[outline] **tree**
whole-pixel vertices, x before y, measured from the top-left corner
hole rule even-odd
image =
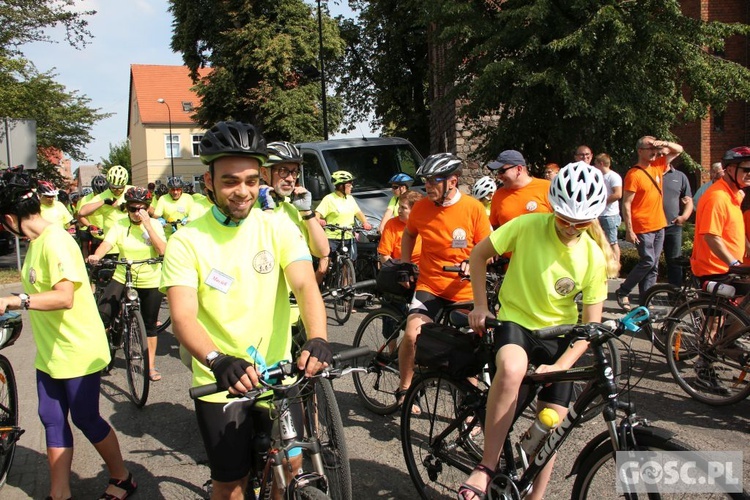
[[[481,150],[487,158],[506,148],[520,149],[531,162],[540,163],[547,158],[569,158],[573,147],[584,142],[596,150],[610,152],[617,165],[630,164],[636,139],[645,134],[668,137],[671,127],[706,116],[710,108],[722,111],[730,101],[750,99],[750,71],[719,56],[728,37],[749,34],[749,26],[704,21],[683,16],[678,0],[545,0],[467,1],[437,0],[431,15],[436,27],[436,40],[448,48],[442,76],[454,89],[448,98],[463,100],[462,111],[476,132],[487,137]],[[480,118],[495,115],[498,119],[490,124]]]
[[[394,135],[407,138],[423,153],[429,152],[430,139],[429,135],[428,54],[427,32],[428,20],[427,2],[416,0],[350,0],[350,6],[360,11],[357,21],[339,19],[342,36],[347,42],[346,56],[342,63],[334,67],[340,92],[344,97],[348,110],[347,125],[369,119],[372,112],[375,116],[371,125],[382,128],[386,135]]]
[[[301,0],[234,0],[218,2],[211,0],[170,0],[169,10],[174,16],[171,49],[181,52],[196,84],[194,88],[203,101],[194,116],[205,128],[220,120],[231,119],[246,121],[260,126],[269,140],[300,141],[318,139],[322,136],[321,92],[316,67],[318,63],[318,36],[317,21],[310,8]],[[336,24],[327,16],[324,20],[324,57],[329,61],[342,56],[343,46]],[[333,129],[340,123],[342,113],[340,99],[328,97],[328,117]],[[205,79],[198,79],[198,68],[209,65],[213,69]]]
[[[105,176],[110,168],[116,165],[123,166],[128,172],[130,178],[132,178],[131,166],[131,151],[129,142],[127,140],[123,140],[120,144],[109,144],[109,153],[107,158],[101,157],[103,167],[102,172]]]

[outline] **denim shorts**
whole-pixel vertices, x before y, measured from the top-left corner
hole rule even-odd
[[[609,243],[613,244],[617,243],[617,236],[618,228],[622,220],[620,215],[613,215],[611,216],[602,216],[598,219],[603,230]]]

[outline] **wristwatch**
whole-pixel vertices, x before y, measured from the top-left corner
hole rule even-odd
[[[205,358],[206,364],[210,369],[212,364],[222,353],[220,352],[221,351],[215,350],[208,353]]]
[[[30,297],[28,294],[24,293],[20,293],[18,296],[21,301],[21,309],[28,310],[30,306]]]

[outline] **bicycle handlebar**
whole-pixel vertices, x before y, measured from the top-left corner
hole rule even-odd
[[[103,258],[98,261],[97,265],[104,267],[114,267],[118,265],[126,265],[149,264],[155,264],[163,262],[163,256],[153,258],[136,260],[128,259],[115,259]]]
[[[368,288],[375,288],[377,283],[375,279],[371,279],[360,282],[358,282],[348,286],[336,289],[328,290],[325,291],[320,295],[324,298],[330,296],[338,296],[347,297],[355,292],[355,291]]]
[[[334,355],[331,365],[316,375],[314,377],[331,378],[335,378],[340,375],[336,373],[339,364],[352,359],[365,356],[370,355],[372,351],[369,347],[359,347],[343,351]],[[287,361],[279,363],[276,367],[270,368],[265,372],[264,380],[276,379],[280,382],[286,378],[304,373],[304,370],[299,370],[295,362]],[[189,389],[190,398],[195,399],[225,391],[219,388],[218,384],[213,383],[195,387]],[[246,392],[244,396],[250,399],[253,399],[262,393],[269,390],[266,386]]]

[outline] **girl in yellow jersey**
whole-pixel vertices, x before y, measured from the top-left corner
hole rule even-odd
[[[0,315],[8,309],[28,309],[37,353],[35,362],[40,418],[45,428],[50,474],[50,498],[66,499],[71,497],[70,476],[73,453],[73,439],[67,414],[93,445],[106,464],[111,478],[102,499],[124,499],[135,491],[136,483],[124,464],[115,432],[99,414],[100,371],[107,366],[110,357],[104,328],[97,312],[82,256],[73,238],[61,227],[42,219],[39,198],[32,190],[33,184],[28,174],[18,168],[6,170],[0,178],[0,215],[3,226],[16,235],[26,237],[30,240],[22,271],[23,295],[0,298]]]
[[[583,295],[583,322],[600,322],[607,293],[607,277],[620,265],[612,257],[611,249],[596,219],[606,207],[607,192],[601,173],[583,162],[566,165],[552,181],[548,195],[554,214],[528,214],[505,223],[473,249],[470,259],[470,273],[475,306],[468,319],[474,331],[483,332],[485,318],[493,316],[486,300],[486,261],[495,256],[512,251],[512,257],[499,295],[500,307],[498,318],[504,321],[503,328],[495,330],[496,368],[488,399],[485,426],[485,447],[481,463],[476,467],[466,483],[459,488],[459,498],[465,500],[483,498],[498,463],[502,446],[514,416],[521,382],[529,363],[539,367],[538,373],[570,368],[587,348],[587,342],[580,341],[570,346],[567,339],[537,340],[530,331],[549,326],[576,323],[578,314],[574,298],[580,291]],[[553,408],[564,419],[573,389],[570,382],[544,387],[539,395],[538,409]],[[552,470],[554,458],[538,477],[528,498],[542,498]]]

